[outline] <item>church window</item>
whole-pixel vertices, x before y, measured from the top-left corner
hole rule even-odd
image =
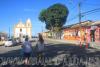
[[[20,32],[22,32],[22,29],[20,29]]]
[[[27,25],[30,26],[30,24]]]

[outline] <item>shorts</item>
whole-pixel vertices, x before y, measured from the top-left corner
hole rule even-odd
[[[29,59],[31,55],[31,53],[25,53],[24,51],[24,58],[28,58]]]

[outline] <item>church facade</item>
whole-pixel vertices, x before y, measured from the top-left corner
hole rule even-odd
[[[24,25],[21,20],[20,22],[19,20],[18,24],[14,25],[14,33],[13,31],[14,38],[16,38],[28,36],[30,39],[32,36],[32,27],[31,20],[29,19],[27,19]]]

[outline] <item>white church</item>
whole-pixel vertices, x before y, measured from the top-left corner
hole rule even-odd
[[[17,38],[27,36],[30,38],[32,37],[32,24],[30,19],[27,19],[24,25],[21,20],[20,22],[19,20],[18,24],[14,25],[14,30],[13,35],[14,33],[14,38]]]

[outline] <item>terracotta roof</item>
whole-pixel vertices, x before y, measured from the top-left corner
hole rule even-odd
[[[97,22],[92,23],[92,25],[100,25],[100,21],[95,21]]]
[[[72,24],[73,25],[64,26],[63,29],[68,28],[76,28],[82,26],[91,26],[91,25],[93,22],[89,20],[88,21],[84,21],[80,23]]]
[[[84,21],[86,22],[79,23],[71,27],[74,28],[82,26],[92,26],[90,25],[94,22],[88,21]]]

